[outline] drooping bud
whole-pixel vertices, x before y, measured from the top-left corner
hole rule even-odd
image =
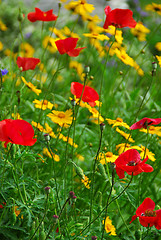
[[[47,195],[50,193],[50,187],[48,186],[47,185],[44,189]]]

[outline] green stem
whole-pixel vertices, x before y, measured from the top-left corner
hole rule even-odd
[[[45,204],[45,208],[44,215],[42,219],[37,227],[35,231],[29,240],[32,240],[34,237],[36,233],[40,227],[46,216],[47,212],[47,208],[49,195],[48,193],[47,196]]]
[[[116,200],[124,193],[131,183],[133,178],[133,174],[132,173],[131,178],[129,182],[125,188],[115,197],[108,203],[109,204],[105,206],[102,211],[98,214],[96,218],[94,219],[88,224],[87,225],[80,233],[79,235],[75,236],[76,237],[72,240],[74,240],[79,236],[93,223],[98,219],[105,210],[106,208],[107,207],[114,201]]]
[[[92,218],[93,204],[93,196],[94,186],[95,176],[96,166],[100,150],[101,146],[103,133],[103,129],[101,129],[101,133],[100,137],[99,144],[95,159],[94,160],[93,170],[92,174],[92,178],[91,182],[92,182],[91,186],[90,197],[90,212],[89,221],[90,223]]]

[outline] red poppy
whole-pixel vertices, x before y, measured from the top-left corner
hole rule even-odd
[[[85,47],[79,48],[75,48],[77,44],[78,38],[76,38],[68,37],[70,38],[62,39],[55,41],[55,43],[59,52],[61,55],[66,53],[67,54],[72,57],[77,57],[82,49],[87,48]]]
[[[18,67],[22,69],[22,71],[33,70],[34,70],[36,66],[40,61],[40,59],[38,58],[32,58],[18,57],[16,62],[18,66]]]
[[[111,6],[106,6],[104,10],[106,15],[106,19],[103,28],[106,29],[111,25],[115,26],[117,28],[129,27],[130,28],[135,28],[136,24],[137,24],[135,20],[134,20],[132,16],[133,16],[133,12],[131,10],[127,9],[121,9],[117,8],[113,10],[109,7]]]
[[[153,167],[145,163],[148,159],[148,157],[146,157],[143,161],[139,160],[141,159],[140,155],[138,151],[134,149],[130,149],[124,152],[116,159],[115,164],[116,168],[116,172],[120,179],[124,178],[125,177],[124,172],[127,172],[127,174],[132,175],[133,172],[133,175],[137,175],[143,172],[151,172],[153,171]]]
[[[137,209],[136,211],[136,215],[133,216],[131,221],[130,224],[138,217],[139,217],[139,221],[142,226],[147,227],[152,227],[154,225],[159,231],[161,228],[161,209],[154,211],[155,205],[154,201],[150,198],[146,198],[142,203]]]
[[[99,100],[99,96],[97,92],[92,88],[88,86],[85,86],[84,88],[84,92],[83,89],[83,84],[76,82],[72,82],[71,85],[71,93],[77,97],[75,98],[80,98],[82,95],[82,101],[87,102],[88,102],[91,107],[94,107],[96,105],[95,101],[98,100]],[[83,90],[83,95],[82,93]]]
[[[28,13],[27,17],[29,21],[33,22],[38,21],[55,21],[57,18],[57,16],[53,14],[53,9],[49,10],[46,12],[41,11],[39,8],[35,8],[35,12],[32,12]]]
[[[18,120],[6,119],[1,121],[0,122],[0,141],[5,142],[5,145],[3,146],[7,147],[7,144],[10,142],[14,144],[22,145],[26,146],[30,146],[34,145],[37,140],[38,139],[33,139],[34,135],[34,131],[30,123],[29,123],[24,120],[16,119]]]
[[[144,118],[139,121],[133,124],[130,128],[130,129],[135,130],[133,129],[138,129],[145,128],[145,130],[148,126],[152,125],[156,125],[160,123],[161,123],[161,118],[151,119],[153,118]]]

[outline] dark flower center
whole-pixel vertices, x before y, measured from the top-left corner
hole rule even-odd
[[[133,160],[134,161],[130,161],[128,164],[128,166],[136,166],[137,165],[135,161]]]
[[[154,217],[156,217],[156,212],[152,210],[146,210],[145,212],[141,214],[141,216]]]
[[[154,7],[154,11],[161,11],[161,9],[158,7]]]

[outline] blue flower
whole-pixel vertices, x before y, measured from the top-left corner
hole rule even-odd
[[[6,69],[0,69],[2,76],[6,75],[8,72],[8,70]]]

